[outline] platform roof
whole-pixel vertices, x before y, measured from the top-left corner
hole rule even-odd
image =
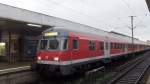
[[[89,31],[92,27],[78,23],[73,22],[66,20],[56,17],[55,17],[48,15],[36,12],[31,11],[29,10],[23,9],[8,5],[0,3],[0,12],[1,10],[0,17],[0,21],[4,19],[8,19],[22,22],[29,23],[39,24],[47,26],[52,26],[65,27],[72,28],[70,27],[79,28],[86,28],[88,30],[89,28]],[[101,31],[103,31],[102,29]]]
[[[48,15],[36,12],[31,11],[29,10],[23,9],[8,5],[2,4],[0,2],[0,11],[4,11],[5,12],[1,12],[0,15],[0,24],[4,19],[8,19],[21,22],[27,23],[31,23],[43,25],[47,27],[49,26],[64,27],[71,29],[71,28],[73,29],[77,29],[85,31],[85,30],[88,31],[92,31],[90,30],[94,31],[92,30],[96,28],[94,28],[89,26],[74,22],[63,19],[56,17],[55,17]],[[99,29],[101,32],[105,33],[107,32]]]
[[[79,26],[85,26],[87,25],[82,25],[78,23],[73,22],[66,20],[56,17],[55,17],[48,15],[36,12],[35,12],[28,10],[20,8],[19,8],[12,6],[0,3],[0,13],[1,11],[0,16],[0,20],[3,19],[8,19],[12,20],[25,22],[28,23],[32,23],[39,24],[47,26],[62,26],[60,27],[64,26],[67,27],[69,25],[73,26],[72,25],[76,26],[74,25]]]
[[[34,12],[27,10],[11,6],[3,4],[0,3],[0,12],[1,10],[0,17],[2,19],[7,19],[19,21],[30,23],[34,23],[44,25],[49,25],[49,18],[50,20],[49,16],[35,12]]]
[[[92,27],[78,23],[73,22],[59,18],[44,14],[43,14],[36,12],[35,12],[28,10],[15,7],[3,4],[0,3],[0,12],[1,10],[0,17],[0,26],[2,26],[7,27],[7,25],[8,25],[8,29],[13,28],[7,24],[4,23],[9,23],[10,20],[10,23],[14,23],[10,25],[14,26],[13,25],[15,24],[14,28],[16,28],[15,26],[19,27],[18,28],[17,30],[23,26],[24,26],[24,29],[29,28],[26,25],[26,24],[31,23],[43,25],[42,29],[43,28],[47,27],[47,28],[52,26],[63,27],[71,29],[75,29],[81,31],[90,31],[88,32],[92,33],[90,32],[95,33],[97,32],[97,35],[100,31],[101,33],[101,35],[107,36],[109,32],[94,28],[95,27]],[[126,38],[129,39],[131,38]],[[120,36],[119,34],[118,36]]]

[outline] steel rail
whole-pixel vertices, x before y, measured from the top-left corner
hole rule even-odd
[[[148,54],[150,54],[150,52],[148,52],[148,53],[144,54],[143,58],[142,59],[136,60],[137,62],[127,68],[124,71],[123,68],[121,67],[121,69],[119,70],[120,72],[119,72],[119,74],[116,74],[117,76],[110,81],[108,84],[128,84],[129,82],[130,84],[137,84],[139,80],[141,79],[141,78],[147,70],[149,66],[150,65],[149,60],[150,60],[150,58],[149,59],[147,59],[148,58]],[[148,60],[148,61],[145,61],[145,60]],[[120,71],[120,70],[123,70],[123,71]],[[133,77],[132,77],[133,74]],[[128,64],[127,64],[128,65]],[[127,67],[127,66],[126,66]],[[131,77],[132,77],[132,78]]]

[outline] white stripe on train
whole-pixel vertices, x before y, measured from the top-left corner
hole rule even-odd
[[[100,59],[105,58],[105,56],[95,56],[97,57],[93,57],[80,59],[67,61],[48,61],[42,60],[38,60],[37,63],[42,64],[46,64],[59,65],[68,65],[78,63],[90,61]],[[113,57],[119,55],[127,54],[130,52],[126,53],[112,54],[109,56]]]

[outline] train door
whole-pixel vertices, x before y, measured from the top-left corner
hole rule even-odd
[[[79,42],[78,38],[72,38],[71,42],[72,40],[71,44],[72,42],[71,51],[72,49],[71,56],[72,56],[71,59],[73,60],[74,59],[78,59],[80,53],[79,52]]]
[[[104,50],[104,52],[105,58],[109,58],[110,56],[110,47],[109,49],[110,43],[108,42],[104,42],[104,47],[105,45]]]
[[[110,56],[110,42],[108,41],[108,37],[104,42],[104,56],[105,58],[109,58]]]
[[[127,44],[125,44],[125,45],[125,53],[129,52],[128,51],[127,47],[128,48]]]
[[[107,63],[111,61],[110,58],[110,42],[106,41],[104,43],[104,63]]]

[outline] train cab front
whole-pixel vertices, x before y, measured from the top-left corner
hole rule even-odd
[[[64,36],[60,36],[56,35],[57,36],[45,36],[41,39],[39,40],[39,44],[38,48],[37,57],[36,69],[40,74],[53,75],[67,75],[71,73],[67,71],[70,69],[69,68],[67,64],[66,63],[67,60],[69,60],[69,54],[67,50],[68,50],[68,38]],[[47,34],[50,35],[52,34]]]

